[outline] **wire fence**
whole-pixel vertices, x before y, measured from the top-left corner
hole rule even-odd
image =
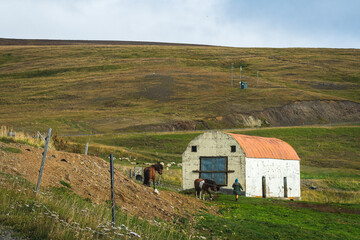
[[[117,227],[113,226],[113,223],[104,219],[98,225],[95,229],[87,226],[83,226],[75,221],[70,222],[63,219],[60,216],[56,211],[51,211],[46,205],[41,202],[37,200],[29,202],[25,200],[26,201],[15,201],[11,204],[10,209],[28,209],[33,212],[39,215],[52,220],[58,222],[63,226],[75,232],[87,232],[108,238],[108,239],[139,238],[142,236],[129,228],[124,224]],[[20,186],[20,178],[14,176],[13,183],[17,193],[24,194],[28,194],[31,192],[37,192],[33,189],[25,188]],[[0,180],[0,185],[5,186],[9,183],[7,178],[3,177]],[[40,195],[51,197],[52,196],[49,192],[45,191],[46,192],[40,192]],[[86,208],[80,211],[85,213],[89,210]],[[10,216],[11,214],[11,210],[5,215]]]
[[[106,224],[104,225],[100,224],[97,226],[103,230],[101,231],[87,227],[81,227],[79,223],[76,222],[70,223],[62,219],[60,219],[58,214],[54,211],[49,210],[44,204],[40,203],[37,203],[40,205],[46,210],[48,214],[45,214],[50,218],[51,218],[56,221],[59,221],[62,225],[77,231],[85,231],[100,235],[106,236],[112,239],[118,239],[115,237],[108,236],[111,234],[122,237],[125,236],[136,237],[140,238],[141,236],[128,228],[128,227],[123,224],[121,226],[117,227],[113,227],[111,222],[106,222]]]

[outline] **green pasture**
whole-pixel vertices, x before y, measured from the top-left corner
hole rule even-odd
[[[214,204],[219,206],[221,215],[215,216],[210,214],[200,215],[196,228],[202,235],[208,239],[360,239],[359,231],[360,217],[360,204],[324,204],[304,202],[295,202],[270,199],[259,199],[240,197],[237,203],[233,196],[225,195],[219,195]]]
[[[360,218],[360,194],[359,145],[360,125],[322,127],[271,128],[247,130],[232,130],[232,132],[251,135],[280,138],[294,147],[301,159],[301,189],[302,201],[290,201],[241,197],[237,203],[231,195],[216,194],[215,201],[206,204],[217,206],[219,210],[217,215],[203,213],[196,215],[194,222],[189,222],[184,219],[177,219],[175,225],[164,223],[160,228],[145,221],[125,215],[118,209],[117,222],[126,224],[131,229],[145,238],[169,239],[200,239],[204,237],[210,239],[360,239],[358,233]],[[70,186],[65,182],[60,183],[65,187],[45,189],[40,198],[36,198],[33,192],[34,186],[21,178],[3,174],[0,177],[0,219],[3,224],[12,226],[17,230],[36,239],[62,239],[83,238],[106,239],[102,234],[85,231],[77,231],[73,228],[64,226],[60,219],[71,224],[78,223],[81,228],[89,227],[100,233],[99,223],[104,224],[111,219],[110,207],[103,205],[96,205],[73,194]],[[185,133],[141,133],[69,137],[65,138],[71,146],[75,145],[82,149],[85,143],[89,142],[89,154],[95,154],[101,150],[105,159],[114,149],[119,156],[132,156],[131,161],[141,162],[163,160],[167,163],[174,160],[181,161],[181,154],[189,142],[202,132],[187,132]],[[160,191],[165,190],[178,191],[181,183],[181,168],[171,167],[168,171],[164,171]],[[45,217],[46,209],[37,207],[43,204],[51,211],[56,212],[57,218]],[[117,158],[115,165],[119,168],[134,166]],[[2,142],[17,142],[10,138],[1,138]],[[312,156],[310,149],[315,152],[316,158]],[[87,213],[82,212],[85,208]]]
[[[269,128],[246,130],[247,129],[235,130],[231,130],[231,132],[256,136],[271,137],[282,139],[291,145],[296,151],[300,157],[302,188],[302,196],[304,200],[323,202],[359,203],[360,195],[360,140],[360,125],[350,125],[346,126],[340,125],[326,127],[322,126],[300,127]],[[196,132],[166,133],[139,133],[74,137],[66,138],[71,142],[75,142],[81,144],[81,149],[85,147],[85,142],[89,142],[89,154],[99,154],[99,150],[106,160],[111,150],[118,156],[131,157],[131,161],[135,161],[141,165],[145,162],[152,162],[163,161],[166,163],[174,162],[181,163],[181,155],[191,140],[203,132]],[[165,170],[163,178],[165,185],[167,180],[176,188],[181,188],[181,171],[174,171],[168,178]],[[122,166],[129,164],[127,161],[117,159],[115,162]],[[316,185],[317,190],[310,190]],[[97,146],[92,148],[93,145]]]
[[[196,215],[194,221],[190,222],[185,218],[174,219],[174,223],[163,221],[159,219],[154,219],[162,224],[157,225],[150,222],[126,215],[117,208],[116,213],[117,226],[126,225],[128,230],[123,227],[115,230],[111,228],[111,210],[108,205],[94,204],[88,199],[84,199],[76,195],[68,187],[43,189],[37,197],[32,190],[36,187],[22,178],[6,174],[0,174],[0,220],[3,225],[9,225],[23,237],[35,239],[137,239],[131,232],[138,234],[145,239],[205,239],[257,239],[360,239],[358,233],[360,218],[360,204],[348,204],[330,203],[326,204],[298,201],[286,201],[282,200],[240,197],[238,202],[235,202],[234,196],[228,195],[216,194],[215,201],[205,203],[219,208],[218,214],[214,215],[203,212]]]
[[[301,159],[301,166],[360,170],[360,126],[356,125],[351,126],[305,127],[291,127],[277,128],[231,130],[231,132],[235,133],[258,136],[279,138],[290,144],[296,151]],[[130,152],[138,152],[144,155],[159,156],[166,156],[167,154],[180,160],[182,154],[191,140],[203,132],[199,132],[161,133],[139,133],[89,136],[68,137],[69,141],[84,144],[89,141],[91,148],[91,143],[124,148]],[[167,159],[161,158],[168,162],[173,160]]]

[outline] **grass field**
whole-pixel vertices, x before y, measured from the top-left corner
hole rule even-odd
[[[278,107],[295,101],[318,100],[348,100],[359,102],[360,77],[359,64],[359,50],[351,49],[265,49],[189,46],[126,46],[76,45],[55,46],[0,46],[0,121],[5,125],[27,131],[42,130],[50,127],[63,134],[108,132],[109,133],[141,129],[145,125],[156,125],[181,121],[199,121],[212,128],[241,127],[218,119],[238,112],[249,113],[271,107]],[[242,75],[250,87],[245,91],[230,87],[230,68],[232,62],[238,70],[240,64],[243,68]],[[236,85],[240,76],[237,69],[234,73]],[[261,71],[258,83],[256,77],[257,71]]]
[[[214,216],[209,214],[201,216],[199,221],[196,227],[207,239],[215,236],[221,239],[360,239],[359,233],[360,205],[332,204],[315,204],[304,202],[293,202],[265,199],[259,199],[240,197],[238,202],[235,202],[233,196],[225,195],[220,195],[216,202],[220,207],[221,216]]]
[[[246,130],[231,130],[231,132],[250,135],[279,138],[289,143],[297,152],[301,159],[302,165],[326,168],[343,168],[360,170],[360,143],[358,140],[360,136],[360,126],[356,125],[350,126],[306,127],[287,128],[270,128]],[[178,133],[135,133],[125,134],[85,136],[73,137],[66,137],[69,141],[84,144],[87,142],[93,143],[97,146],[100,145],[116,147],[132,152],[150,156],[158,156],[158,158],[169,162],[173,158],[181,162],[181,155],[190,141],[203,132],[199,131],[186,133],[182,132]],[[170,155],[170,159],[165,158]]]
[[[271,199],[261,199],[240,197],[236,203],[233,196],[217,194],[214,202],[209,203],[220,208],[218,215],[205,214],[197,215],[193,223],[185,219],[181,219],[175,224],[162,221],[158,219],[149,222],[123,214],[118,208],[116,212],[116,229],[111,227],[111,212],[109,206],[93,204],[87,199],[83,199],[72,193],[69,187],[43,189],[37,198],[33,191],[35,186],[20,178],[6,174],[0,174],[0,220],[3,224],[10,225],[23,236],[28,236],[34,239],[138,239],[137,235],[144,239],[205,239],[257,239],[360,239],[358,233],[360,218],[360,204],[328,204],[284,201]]]
[[[232,132],[250,135],[279,138],[285,141],[294,147],[301,159],[302,199],[309,201],[322,202],[360,203],[360,143],[358,139],[360,138],[360,125],[350,125],[348,126],[309,127],[283,128],[271,128],[247,130],[233,130]],[[102,155],[106,160],[110,149],[119,157],[130,157],[131,161],[139,163],[149,162],[164,161],[165,163],[174,162],[180,163],[182,154],[189,142],[202,132],[190,132],[188,133],[140,133],[75,137],[70,137],[67,139],[71,142],[81,143],[81,149],[83,149],[85,142],[89,142],[89,153]],[[181,170],[173,169],[177,171],[169,175],[169,181],[174,186],[180,189],[181,183]],[[120,165],[128,165],[128,161],[121,161],[117,160],[116,163]],[[318,190],[311,190],[311,186],[317,186]],[[166,183],[166,172],[163,177]]]
[[[241,198],[235,203],[233,196],[217,194],[214,202],[209,204],[219,207],[219,215],[205,214],[197,215],[193,223],[180,218],[175,225],[155,219],[159,224],[150,223],[117,211],[117,226],[128,226],[112,231],[109,221],[111,218],[109,206],[97,205],[72,193],[71,187],[64,184],[62,188],[54,188],[44,189],[40,197],[35,197],[33,192],[34,186],[20,178],[5,174],[0,175],[0,219],[3,224],[12,226],[18,231],[35,239],[84,239],[88,238],[103,239],[114,237],[119,239],[136,238],[135,233],[145,238],[170,239],[238,239],[325,239],[359,239],[358,230],[360,211],[360,198],[359,141],[360,129],[359,125],[342,126],[281,128],[273,128],[233,131],[243,134],[281,138],[293,146],[301,158],[302,201],[285,201],[273,199]],[[117,152],[116,166],[123,169],[125,174],[133,166],[127,161],[120,161],[118,157],[130,157],[129,161],[142,163],[162,160],[169,162],[175,160],[180,162],[182,152],[190,140],[202,132],[191,132],[187,133],[141,133],[71,137],[67,138],[68,141],[82,149],[86,141],[90,142],[89,153],[103,155],[105,159],[109,153]],[[172,167],[162,175],[162,185],[159,190],[179,191],[181,181],[181,167]],[[3,137],[1,141],[11,141]],[[309,188],[317,185],[317,190]],[[317,153],[311,154],[311,150]]]

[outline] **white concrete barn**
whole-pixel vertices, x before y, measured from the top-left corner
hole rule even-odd
[[[244,195],[250,197],[270,197],[291,198],[300,199],[300,159],[294,149],[288,144],[280,139],[251,136],[214,131],[210,131],[200,135],[192,140],[188,145],[182,156],[182,175],[183,179],[182,186],[183,190],[194,188],[194,180],[198,178],[211,179],[215,181],[226,191],[232,192],[232,185],[237,177],[244,189]]]

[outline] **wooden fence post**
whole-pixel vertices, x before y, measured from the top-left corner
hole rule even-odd
[[[284,177],[284,198],[287,198],[288,196],[288,190],[287,181],[287,177]]]
[[[36,195],[39,192],[40,188],[41,180],[43,172],[45,162],[48,148],[49,147],[49,143],[51,135],[51,133],[52,129],[50,128],[49,127],[45,143],[43,155],[41,166],[40,168],[38,180],[36,190]]]
[[[115,213],[115,202],[114,185],[114,176],[113,159],[113,154],[110,154],[110,169],[111,185],[111,193],[112,209],[112,222],[114,227],[116,226]]]
[[[262,178],[262,197],[265,198],[266,198],[266,179],[264,175]]]
[[[39,131],[38,132],[38,137],[39,135],[41,139],[46,143],[46,138],[45,140]],[[52,149],[50,146],[48,147],[51,149]]]
[[[85,146],[85,153],[83,154],[87,155],[88,151],[88,141]]]

